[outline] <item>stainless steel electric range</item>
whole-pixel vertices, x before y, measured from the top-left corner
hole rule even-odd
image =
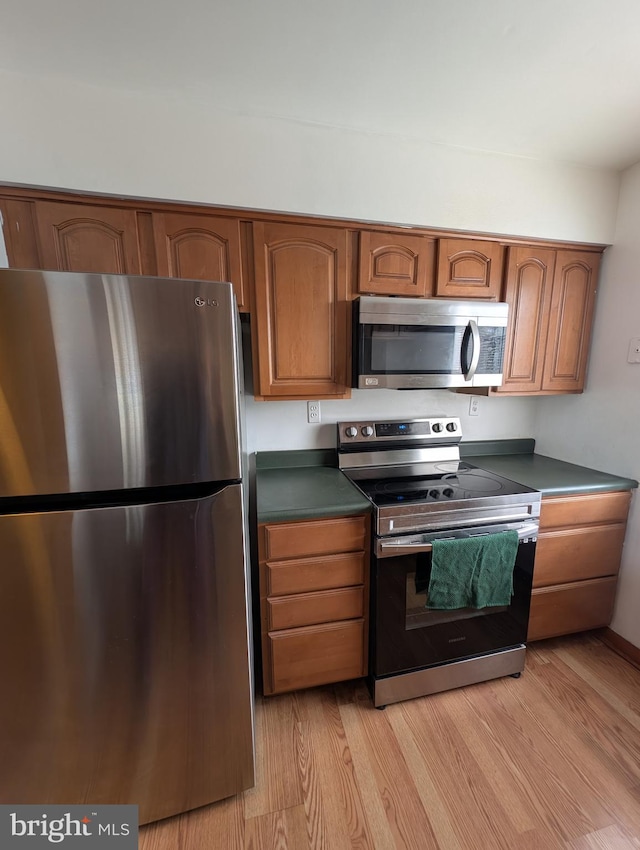
[[[372,502],[374,512],[372,554],[369,682],[375,707],[507,675],[517,676],[523,671],[535,551],[540,511],[541,493],[460,460],[461,427],[459,418],[441,417],[412,420],[338,422],[339,467]],[[495,534],[508,530],[517,531],[518,544],[513,575],[513,594],[509,605],[449,610],[428,608],[428,595],[433,540]]]

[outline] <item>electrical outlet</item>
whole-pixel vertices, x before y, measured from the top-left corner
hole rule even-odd
[[[307,419],[308,423],[312,424],[316,424],[320,423],[321,419],[320,402],[318,401],[307,401]]]
[[[469,406],[469,416],[479,416],[479,398],[476,396],[471,396]]]
[[[640,338],[632,338],[630,341],[628,355],[628,363],[640,363]]]

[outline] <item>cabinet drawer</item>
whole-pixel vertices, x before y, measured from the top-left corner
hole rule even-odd
[[[609,624],[612,616],[615,597],[617,577],[609,577],[533,590],[528,633],[529,641],[605,626]]]
[[[272,694],[360,677],[366,674],[364,650],[364,620],[358,620],[292,630],[268,635],[271,663]]]
[[[357,551],[365,549],[366,535],[366,516],[357,516],[306,522],[282,523],[264,526],[263,545],[264,551],[260,553],[261,559],[281,559]]]
[[[267,564],[267,596],[271,597],[357,585],[364,582],[365,552],[353,553],[279,562],[271,562]]]
[[[629,491],[574,496],[552,497],[542,498],[540,520],[540,532],[555,528],[574,526],[582,526],[600,523],[612,523],[619,522],[626,523],[631,495]]]
[[[293,596],[268,601],[269,630],[287,629],[323,623],[360,618],[364,616],[364,596],[362,587],[354,587]]]
[[[617,524],[564,530],[541,534],[537,540],[533,586],[538,587],[618,574],[625,534],[625,525]]]

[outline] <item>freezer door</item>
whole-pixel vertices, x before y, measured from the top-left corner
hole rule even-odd
[[[0,682],[0,803],[127,803],[139,805],[141,823],[159,819],[226,797],[254,784],[252,685],[249,658],[249,628],[241,485],[232,485],[207,498],[181,502],[0,517]]]
[[[231,284],[196,281],[51,272],[29,272],[0,269],[0,497],[95,491],[213,481],[237,480],[241,477],[238,427],[239,385],[237,318]]]

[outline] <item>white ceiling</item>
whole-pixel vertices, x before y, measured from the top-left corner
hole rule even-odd
[[[481,150],[620,169],[640,160],[640,0],[363,0],[94,0],[0,0],[0,68],[23,73],[72,77],[93,84],[137,90],[170,90],[197,96],[217,107],[245,114],[268,115]]]

